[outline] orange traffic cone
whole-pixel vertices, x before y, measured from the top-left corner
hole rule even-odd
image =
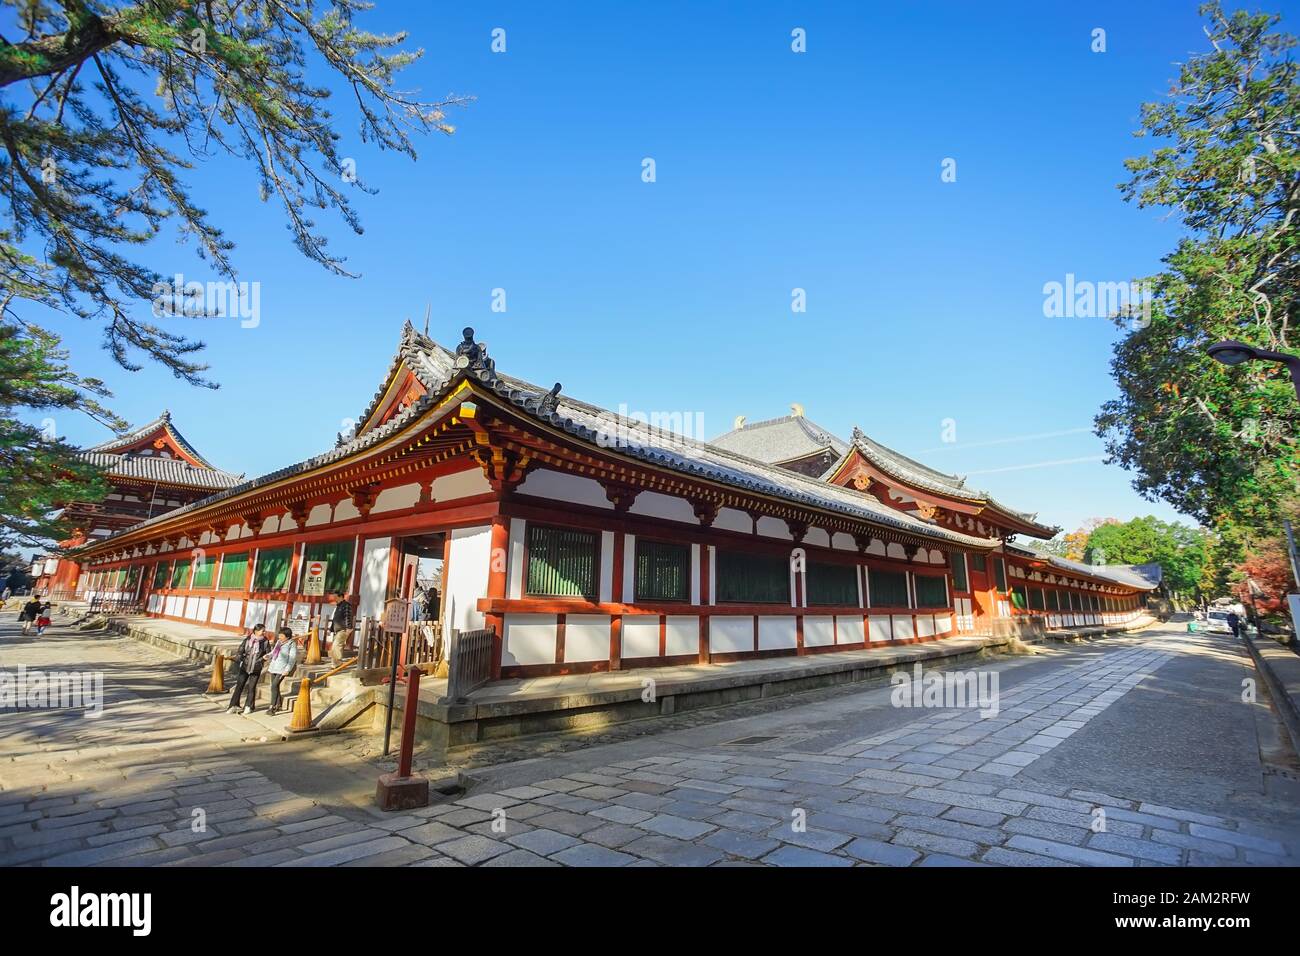
[[[312,716],[310,700],[310,694],[311,682],[309,678],[304,678],[301,682],[289,728],[289,732],[300,732],[312,729]]]
[[[320,664],[322,660],[320,643],[317,628],[311,627],[307,651],[304,661],[307,665]]]
[[[205,693],[212,694],[221,694],[225,692],[224,673],[225,662],[223,654],[216,652],[214,656],[213,669],[209,684]]]

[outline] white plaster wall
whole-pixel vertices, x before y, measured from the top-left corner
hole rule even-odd
[[[803,543],[810,546],[831,547],[831,539],[829,533],[824,529],[817,527],[810,527],[806,535]]]
[[[899,640],[910,639],[916,636],[914,630],[913,621],[911,615],[893,615],[894,635],[894,639]]]
[[[516,600],[521,599],[523,595],[524,544],[525,540],[526,523],[523,519],[514,518],[510,519],[508,542],[507,597]]]
[[[701,594],[700,582],[701,578],[701,545],[692,543],[690,547],[690,602],[694,605],[699,605]]]
[[[759,650],[797,648],[797,631],[796,618],[792,616],[759,616]]]
[[[542,497],[611,510],[613,506],[600,483],[590,478],[545,468],[540,468],[529,473],[524,482],[518,487],[518,493]]]
[[[889,544],[886,549],[886,557],[902,560],[908,560],[906,552],[902,545],[895,542]]]
[[[665,622],[665,656],[697,655],[699,650],[700,625],[698,616],[686,615],[668,615]]]
[[[886,556],[887,550],[883,541],[877,538],[873,538],[869,545],[865,550],[865,553],[881,557]]]
[[[329,524],[332,516],[332,510],[330,504],[317,504],[310,512],[305,523],[307,527],[319,525]]]
[[[805,647],[828,646],[835,643],[835,619],[831,616],[805,616],[803,625],[804,641]]]
[[[636,598],[635,591],[635,558],[636,536],[632,534],[624,534],[624,558],[622,592],[622,599],[624,603],[635,603]]]
[[[651,491],[643,491],[638,496],[628,513],[699,525],[691,504],[684,499]]]
[[[927,614],[917,616],[916,621],[917,632],[916,636],[921,637],[931,637],[935,635],[935,629],[934,616]]]
[[[857,544],[852,535],[842,532],[835,532],[831,539],[831,546],[838,550],[857,551]]]
[[[710,653],[729,653],[753,650],[753,618],[749,616],[713,616],[710,620]]]
[[[892,638],[892,634],[890,617],[886,615],[871,615],[869,618],[869,639],[874,642],[881,641],[887,641]]]
[[[491,487],[480,468],[474,467],[469,469],[436,478],[431,488],[431,494],[434,501],[438,502],[474,496],[491,492]]]
[[[557,615],[533,614],[506,614],[504,618],[502,666],[550,664],[555,663]]]
[[[352,499],[345,499],[336,505],[334,511],[334,522],[360,518],[360,513],[351,500]]]
[[[757,533],[764,536],[778,538],[785,540],[794,540],[786,523],[782,520],[768,516],[761,516],[757,523]]]
[[[748,534],[753,532],[753,522],[749,515],[739,510],[725,507],[719,509],[713,524],[715,529],[728,530]]]
[[[444,634],[454,627],[462,630],[482,628],[484,623],[484,615],[476,609],[478,600],[486,596],[490,564],[491,526],[476,526],[467,528],[453,529],[450,533],[450,546],[448,555],[446,591],[443,596]]]
[[[391,550],[389,537],[365,539],[362,544],[362,559],[360,583],[360,592],[356,613],[357,617],[378,617],[382,615],[387,589],[388,569]]]
[[[864,629],[862,616],[836,616],[837,645],[864,643]]]
[[[610,631],[610,615],[586,615],[568,614],[566,620],[564,660],[568,662],[604,661],[609,659]]]
[[[600,562],[598,588],[598,598],[601,603],[609,603],[612,599],[614,548],[614,540],[615,532],[609,531],[601,531]],[[625,566],[628,559],[625,553]],[[605,653],[608,659],[608,646]]]
[[[659,618],[655,616],[624,616],[622,620],[620,654],[623,659],[657,657],[659,653]]]
[[[408,509],[412,507],[418,502],[420,490],[419,483],[411,483],[405,485],[384,489],[377,497],[371,512],[372,515],[391,511]]]

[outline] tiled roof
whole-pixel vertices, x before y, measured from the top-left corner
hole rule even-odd
[[[122,455],[90,450],[81,453],[81,457],[91,464],[103,469],[108,476],[140,481],[153,482],[212,490],[229,488],[239,483],[243,477],[209,467],[199,468],[181,459],[147,455]]]
[[[1040,560],[1059,570],[1105,579],[1121,585],[1143,590],[1153,590],[1159,587],[1163,576],[1162,567],[1156,563],[1137,565],[1094,565],[1075,561],[1022,545],[1007,544],[1007,552]]]
[[[151,422],[137,428],[127,434],[90,447],[86,451],[95,452],[113,452],[132,445],[159,430],[165,430],[182,449],[204,467],[214,468],[181,434],[172,423],[170,412],[165,409],[160,416]]]
[[[552,391],[497,372],[485,349],[468,340],[454,353],[415,331],[409,322],[404,327],[401,342],[389,370],[389,378],[403,361],[427,389],[427,393],[393,418],[346,443],[304,461],[245,482],[194,503],[134,526],[133,530],[194,511],[270,483],[332,463],[377,445],[431,409],[461,377],[470,378],[527,414],[588,442],[606,446],[609,434],[621,424],[613,412],[558,395],[558,384]],[[834,486],[697,440],[655,433],[641,422],[622,420],[626,442],[617,449],[621,453],[685,475],[837,513],[928,539],[937,546],[944,543],[986,549],[998,542],[936,527],[890,508],[856,490]],[[373,413],[383,392],[382,388],[365,417]],[[473,354],[458,354],[472,346]]]
[[[745,424],[713,439],[710,444],[767,464],[778,464],[802,459],[821,452],[829,452],[839,458],[848,448],[849,444],[799,414]]]

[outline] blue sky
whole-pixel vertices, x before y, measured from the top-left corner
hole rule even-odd
[[[214,160],[191,174],[195,195],[236,243],[240,279],[261,283],[261,324],[243,329],[236,320],[174,320],[205,340],[218,392],[188,388],[157,367],[129,374],[111,365],[92,325],[56,320],[80,370],[104,377],[124,418],[142,423],[169,407],[183,433],[218,466],[258,475],[321,451],[373,395],[407,317],[420,326],[429,306],[431,335],[452,344],[465,324],[475,327],[502,369],[614,409],[701,412],[710,438],[743,413],[752,421],[783,415],[798,401],[812,420],[845,436],[856,423],[871,436],[1069,529],[1094,516],[1175,515],[1166,505],[1142,501],[1088,429],[1101,403],[1115,393],[1107,365],[1118,330],[1103,318],[1044,318],[1042,285],[1066,278],[1121,282],[1153,271],[1181,233],[1177,221],[1121,201],[1122,160],[1148,145],[1134,138],[1140,102],[1162,96],[1182,59],[1206,46],[1194,0],[1070,4],[949,2],[688,4],[438,5],[383,0],[361,23],[378,30],[405,28],[426,56],[403,80],[432,99],[454,92],[478,97],[450,117],[458,132],[419,141],[419,162],[360,143],[347,95],[336,97],[343,152],[378,196],[356,196],[364,237],[322,215],[359,279],[333,277],[294,250],[275,204],[261,204],[251,170]],[[159,272],[211,278],[188,248],[161,241],[149,254]],[[108,438],[100,425],[68,418],[58,428],[77,444]],[[791,313],[791,289],[806,289],[807,312]],[[790,51],[793,28],[807,30],[807,53]],[[506,53],[490,51],[492,29],[506,30]],[[505,289],[507,312],[492,312],[492,289]],[[1106,30],[1106,53],[1089,50],[1096,27]],[[944,159],[956,160],[957,182],[940,181]],[[643,158],[655,159],[657,182],[642,182]],[[945,419],[955,422],[956,443],[941,440]]]

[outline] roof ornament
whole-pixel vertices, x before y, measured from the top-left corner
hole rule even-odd
[[[866,436],[863,431],[859,427],[855,425],[852,430],[851,437],[852,442],[856,444],[864,440]]]
[[[477,343],[474,339],[474,329],[466,326],[463,330],[463,339],[456,349],[455,369],[467,372],[485,383],[496,381],[495,361],[488,357],[486,344]]]
[[[733,422],[733,430],[739,430],[744,427],[746,420],[746,415],[737,415]]]
[[[168,409],[164,409],[159,419],[163,422],[170,422],[171,418],[171,414]]]
[[[794,417],[799,418],[804,417],[804,408],[802,404],[795,402],[797,403],[791,403],[790,407]]]
[[[556,382],[551,390],[547,393],[540,397],[537,403],[536,413],[540,415],[548,415],[553,414],[556,410],[561,389],[561,383]]]

